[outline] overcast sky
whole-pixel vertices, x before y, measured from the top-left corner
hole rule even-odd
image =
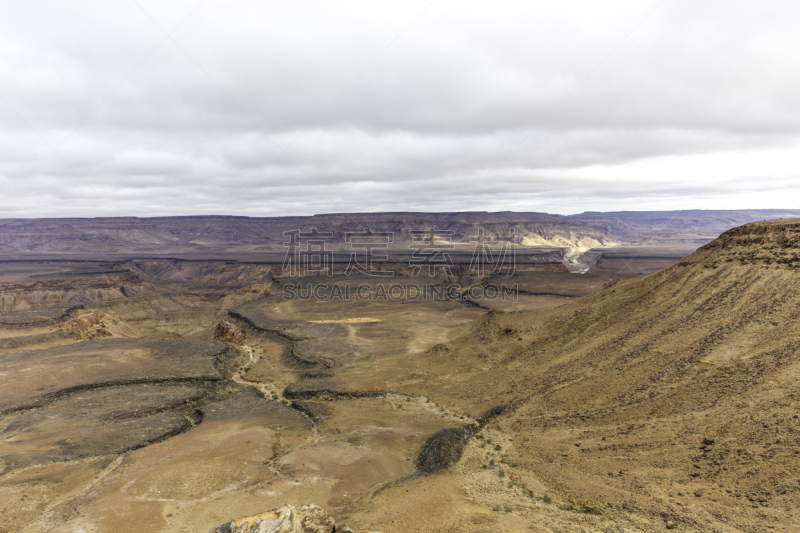
[[[569,214],[587,210],[800,208],[800,1],[701,1],[691,0],[468,2],[463,0],[295,2],[195,0],[26,1],[0,3],[0,217],[238,214],[254,216],[364,211],[516,210]]]

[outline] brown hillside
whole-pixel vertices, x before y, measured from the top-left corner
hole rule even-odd
[[[515,474],[519,483],[542,481],[568,501],[626,510],[708,531],[760,531],[767,526],[789,531],[797,524],[800,486],[800,294],[800,219],[752,223],[729,231],[670,268],[640,279],[612,282],[581,300],[550,310],[487,314],[442,348],[424,354],[410,365],[412,372],[396,382],[393,388],[430,396],[437,403],[475,414],[500,403],[513,407],[491,425],[514,441],[506,461],[519,464]]]

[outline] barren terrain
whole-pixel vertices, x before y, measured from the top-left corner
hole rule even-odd
[[[517,299],[473,299],[468,293],[436,299],[375,297],[382,278],[343,274],[302,278],[303,283],[364,285],[370,297],[356,300],[284,299],[287,276],[281,258],[258,261],[146,257],[124,247],[96,253],[132,255],[98,260],[47,257],[2,262],[0,282],[0,531],[132,531],[206,531],[219,523],[284,505],[314,502],[357,531],[661,531],[670,526],[683,531],[792,531],[796,527],[800,472],[796,340],[795,278],[800,260],[800,220],[776,220],[736,228],[684,258],[715,226],[685,224],[680,233],[660,232],[651,242],[605,241],[604,248],[577,249],[599,235],[578,235],[559,249],[552,234],[547,248],[521,255],[514,274],[469,272],[470,255],[457,260],[454,275],[425,278],[432,287],[456,281],[487,287],[516,283]],[[421,281],[401,267],[391,281],[400,285]],[[616,213],[620,227],[642,229],[644,223]],[[49,255],[58,249],[32,246],[27,251]],[[586,214],[595,228],[610,221]],[[102,231],[125,221],[97,222]]]

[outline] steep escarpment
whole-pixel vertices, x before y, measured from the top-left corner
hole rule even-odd
[[[425,353],[411,373],[395,383],[403,391],[430,395],[435,401],[474,413],[501,401],[512,406],[496,425],[516,442],[511,457],[526,474],[547,481],[572,500],[667,516],[709,530],[737,527],[750,531],[760,522],[782,527],[795,518],[800,481],[800,323],[800,219],[753,223],[730,231],[669,268],[641,279],[612,282],[581,300],[551,310],[487,314],[450,343],[447,350]]]
[[[553,398],[570,396],[554,389],[574,389],[573,379],[594,382],[592,395],[580,394],[586,400],[609,402],[618,407],[617,397],[644,375],[652,382],[679,378],[680,372],[703,368],[714,369],[753,365],[765,369],[768,361],[779,363],[793,354],[798,340],[797,318],[800,314],[797,281],[800,274],[800,245],[796,241],[800,223],[757,223],[732,230],[670,268],[642,279],[610,282],[590,296],[549,311],[526,311],[505,314],[489,313],[473,324],[445,355],[429,358],[432,365],[443,358],[464,366],[490,366],[481,376],[499,384],[510,366],[520,365],[516,380],[532,374],[538,378],[519,391],[508,378],[504,392],[523,402],[526,394],[541,393]],[[614,377],[614,383],[598,383],[598,376]],[[480,402],[478,394],[468,393],[464,395]],[[697,393],[707,397],[707,387]],[[569,402],[581,402],[575,396]],[[626,378],[618,375],[624,369]]]

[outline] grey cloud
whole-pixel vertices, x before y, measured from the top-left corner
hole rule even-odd
[[[0,103],[0,199],[31,175],[0,207],[0,216],[224,214],[236,213],[256,215],[369,210],[535,209],[564,212],[637,208],[679,208],[686,197],[688,176],[700,183],[713,179],[704,163],[746,147],[747,154],[774,153],[784,162],[779,169],[733,165],[735,173],[700,195],[712,207],[788,207],[799,177],[790,160],[800,141],[800,71],[793,67],[792,54],[800,45],[795,29],[800,7],[786,2],[612,2],[600,0],[562,4],[539,2],[433,2],[378,2],[320,3],[205,2],[186,19],[199,2],[104,2],[84,0],[68,4],[32,1],[0,9],[0,96],[70,164],[53,155],[37,169],[50,150],[10,108]],[[741,206],[744,192],[753,190],[755,206]],[[784,194],[769,195],[767,188],[778,182]],[[664,175],[665,165],[677,169],[674,176]]]

